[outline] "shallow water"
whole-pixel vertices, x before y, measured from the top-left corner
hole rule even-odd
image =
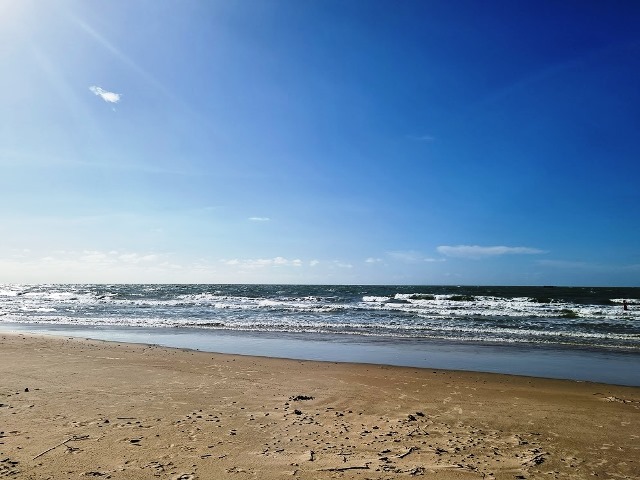
[[[580,348],[559,348],[554,346],[465,343],[425,339],[378,338],[374,340],[326,334],[311,335],[190,329],[96,326],[92,327],[67,325],[17,324],[0,324],[0,330],[5,331],[87,338],[119,342],[150,344],[212,352],[334,362],[348,362],[499,373],[606,383],[619,385],[640,386],[640,354],[627,351]]]

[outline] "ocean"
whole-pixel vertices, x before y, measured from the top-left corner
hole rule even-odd
[[[439,368],[491,371],[635,385],[640,385],[640,288],[585,287],[412,286],[276,285],[0,285],[0,329],[82,336],[111,340],[152,343],[204,350],[331,361],[358,361]]]

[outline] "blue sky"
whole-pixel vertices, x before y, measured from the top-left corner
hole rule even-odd
[[[89,282],[334,283],[640,285],[640,143],[640,4],[632,1],[461,1],[131,0],[0,0],[0,219],[0,282]]]

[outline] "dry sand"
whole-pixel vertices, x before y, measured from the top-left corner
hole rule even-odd
[[[5,334],[0,337],[0,478],[49,479],[80,478],[144,479],[316,479],[335,478],[384,479],[414,477],[435,479],[640,478],[640,388],[498,375],[370,365],[340,364],[225,355],[155,347],[63,338]]]

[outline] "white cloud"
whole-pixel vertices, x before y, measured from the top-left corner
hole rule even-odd
[[[413,263],[432,262],[445,261],[442,259],[436,259],[429,257],[427,257],[421,253],[416,251],[393,251],[388,253],[389,257],[397,261],[400,261],[404,263]]]
[[[353,267],[353,265],[348,263],[346,263],[339,261],[334,261],[334,265],[339,268],[344,269],[352,269]]]
[[[379,263],[383,261],[381,260],[383,259],[370,257],[365,260],[365,263],[371,264],[375,263]]]
[[[440,254],[451,257],[470,258],[476,259],[497,256],[519,254],[529,255],[534,254],[541,254],[546,252],[539,249],[527,247],[488,246],[468,245],[458,245],[456,246],[438,246],[437,250]]]
[[[316,260],[311,260],[309,263],[310,266],[313,267],[318,266],[316,265],[320,264],[320,261]]]
[[[221,260],[225,265],[234,266],[239,266],[243,268],[254,269],[258,269],[272,267],[302,267],[302,260],[298,259],[287,259],[283,257],[273,257],[275,258],[257,259],[237,259]]]
[[[159,259],[159,255],[151,254],[143,255],[135,253],[131,253],[129,254],[123,254],[118,257],[121,261],[129,263],[154,262]]]
[[[118,103],[121,98],[121,94],[104,90],[100,87],[96,86],[89,86],[89,90],[97,96],[101,97],[105,102],[110,103]]]
[[[270,218],[268,217],[251,217],[247,220],[255,222],[266,222],[270,221]]]

